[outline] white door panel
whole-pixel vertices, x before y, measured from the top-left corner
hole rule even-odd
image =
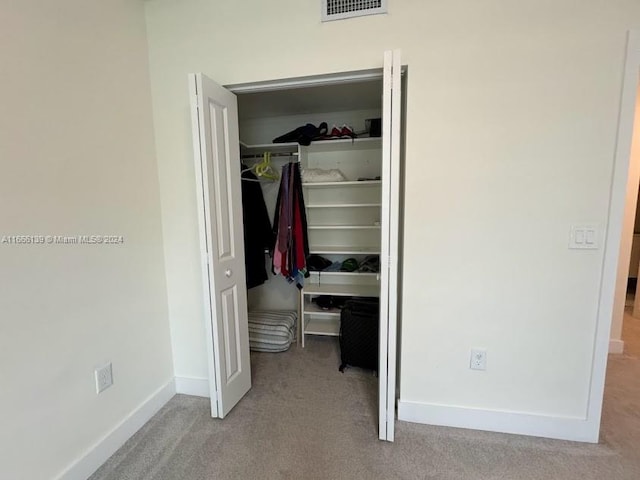
[[[390,222],[389,245],[391,261],[389,267],[389,313],[388,317],[387,402],[387,441],[394,441],[397,361],[397,335],[399,290],[398,286],[399,278],[399,263],[400,259],[399,244],[400,214],[400,192],[401,152],[401,127],[402,77],[401,54],[400,50],[393,51],[393,57],[391,141],[390,211]]]
[[[199,74],[190,76],[194,129],[194,143],[198,197],[199,204],[201,245],[203,258],[203,277],[205,285],[205,313],[207,321],[212,416],[223,418],[237,403],[251,387],[251,381],[245,275],[237,105],[236,96],[206,77]]]
[[[382,171],[381,263],[380,326],[379,372],[379,439],[390,441],[394,441],[396,364],[396,344],[398,296],[398,257],[399,201],[401,109],[401,72],[400,51],[385,51],[383,74]]]

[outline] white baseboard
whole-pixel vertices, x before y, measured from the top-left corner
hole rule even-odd
[[[209,382],[207,378],[176,377],[175,378],[176,393],[209,398],[210,397]]]
[[[430,404],[399,400],[398,405],[398,419],[410,422],[433,425],[490,431],[593,443],[597,443],[599,434],[599,424],[585,418],[575,417],[559,417],[504,411],[496,411],[471,408]]]
[[[175,385],[173,379],[151,395],[138,407],[95,444],[88,449],[82,456],[71,464],[66,470],[56,477],[56,480],[85,480],[91,475],[132,436],[162,408],[175,394]]]
[[[609,353],[612,354],[622,354],[624,350],[624,341],[615,339],[610,339],[609,344]]]

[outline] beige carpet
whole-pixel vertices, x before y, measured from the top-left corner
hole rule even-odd
[[[610,358],[601,442],[595,445],[397,422],[397,440],[393,444],[377,441],[376,400],[377,379],[364,372],[349,370],[344,376],[338,372],[338,354],[335,342],[331,339],[313,338],[305,350],[294,347],[284,354],[252,354],[253,389],[223,421],[210,419],[208,399],[177,395],[169,403],[92,476],[91,480],[333,479],[506,479],[513,480],[570,479],[590,480],[621,479],[640,480],[640,359],[633,353]],[[625,332],[636,332],[640,341],[640,319],[626,321]]]

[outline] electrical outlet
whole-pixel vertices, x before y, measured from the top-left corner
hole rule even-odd
[[[486,370],[486,362],[487,354],[486,350],[477,348],[473,348],[471,351],[470,362],[470,368],[476,370]]]
[[[95,369],[96,393],[100,393],[109,387],[113,384],[112,368],[112,364],[110,362],[100,367]]]

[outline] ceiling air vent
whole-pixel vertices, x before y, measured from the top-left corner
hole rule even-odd
[[[387,0],[321,0],[322,6],[322,21],[329,21],[361,16],[376,14],[387,13]]]

